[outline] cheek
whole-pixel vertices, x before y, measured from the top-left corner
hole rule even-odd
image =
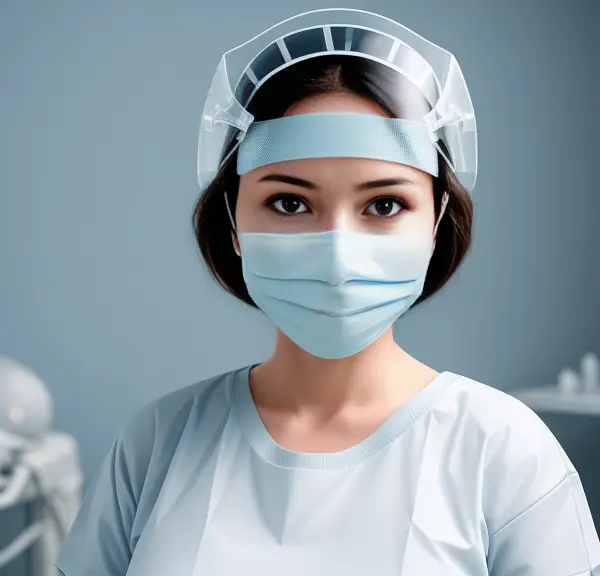
[[[433,230],[434,222],[433,213],[423,209],[413,209],[407,208],[402,211],[397,219],[372,218],[366,222],[367,231],[374,233],[382,233],[398,235],[408,238],[427,238],[433,235]]]
[[[240,187],[235,208],[235,216],[238,232],[249,232],[256,228],[260,222],[261,212],[264,207],[261,198],[247,187],[240,185]]]
[[[435,213],[435,209],[433,197],[433,192],[425,197],[420,197],[413,205],[413,209],[406,212],[406,218],[407,224],[416,231],[420,231],[433,232],[436,218]]]
[[[407,211],[399,220],[397,226],[399,234],[400,233],[419,235],[425,235],[433,232],[434,220],[433,211],[417,211],[413,212]]]
[[[264,193],[246,189],[240,189],[236,209],[236,217],[237,229],[239,233],[252,232],[285,232],[289,230],[298,219],[293,218],[289,220],[277,216],[266,204],[269,195]]]

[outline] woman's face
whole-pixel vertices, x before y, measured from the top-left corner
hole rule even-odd
[[[382,160],[346,158],[320,158],[285,161],[260,167],[241,176],[236,212],[237,231],[241,233],[250,232],[285,233],[317,232],[339,229],[372,234],[433,234],[434,220],[433,180],[431,175],[412,167]],[[367,99],[353,94],[334,94],[313,97],[293,105],[284,115],[331,112],[351,112],[387,115],[378,105]]]

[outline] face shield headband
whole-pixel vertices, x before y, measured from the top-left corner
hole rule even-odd
[[[283,161],[313,158],[359,158],[376,159],[400,163],[420,169],[434,176],[438,176],[438,157],[426,125],[422,123],[393,118],[388,118],[373,114],[345,113],[317,113],[291,116],[251,124],[240,144],[237,159],[237,171],[240,176],[261,166]]]

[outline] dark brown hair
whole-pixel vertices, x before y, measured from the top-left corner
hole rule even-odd
[[[393,117],[412,118],[422,117],[427,110],[423,106],[424,100],[416,88],[396,72],[379,63],[350,55],[316,57],[295,64],[275,75],[259,88],[248,106],[256,121],[280,118],[296,102],[313,96],[334,93],[352,93],[371,99]],[[233,247],[230,224],[224,197],[225,191],[234,216],[240,178],[236,171],[237,150],[231,156],[200,196],[193,213],[193,225],[196,239],[203,257],[212,275],[222,287],[247,304],[256,307],[247,290],[242,274],[241,261]],[[439,174],[434,180],[434,200],[436,218],[439,213],[443,192],[447,191],[449,195],[446,211],[438,227],[436,246],[429,265],[423,292],[413,307],[430,297],[443,287],[456,271],[470,248],[473,213],[473,205],[468,191],[464,189],[442,156],[438,154]]]

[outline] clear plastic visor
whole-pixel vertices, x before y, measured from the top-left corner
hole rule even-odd
[[[198,151],[198,176],[200,185],[203,189],[218,172],[234,139],[242,137],[254,119],[246,109],[259,88],[278,72],[303,60],[324,55],[352,55],[367,58],[383,64],[396,71],[417,88],[429,105],[430,110],[421,118],[431,131],[433,140],[442,140],[447,151],[444,156],[464,186],[470,190],[474,186],[477,168],[477,150],[475,117],[471,101],[463,75],[453,55],[392,20],[372,13],[349,9],[325,9],[305,13],[281,22],[243,44],[224,54],[219,63],[207,96],[201,121]]]

